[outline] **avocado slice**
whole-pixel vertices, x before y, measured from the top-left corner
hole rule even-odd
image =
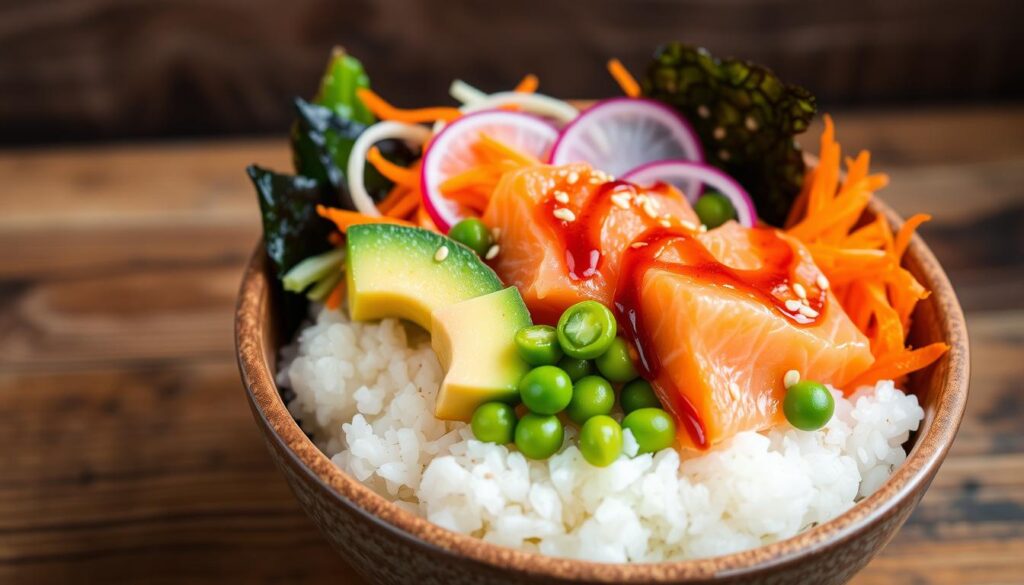
[[[346,279],[350,317],[361,321],[392,317],[407,318],[429,331],[432,311],[475,297],[501,290],[503,286],[496,274],[470,249],[446,237],[424,229],[385,224],[369,224],[349,227],[347,234]],[[443,247],[448,250],[441,261],[438,252]]]
[[[469,420],[478,405],[491,401],[515,402],[518,397],[518,383],[530,367],[519,357],[514,340],[517,331],[532,324],[529,312],[518,290],[514,286],[502,290],[441,308],[434,312],[432,325],[430,329],[432,345],[446,373],[437,397],[435,417],[447,420]]]
[[[435,417],[446,420],[469,420],[477,406],[488,401],[510,401],[516,399],[518,382],[528,369],[516,351],[514,337],[517,330],[531,324],[530,315],[516,287],[505,288],[494,272],[470,249],[448,238],[427,230],[387,224],[368,224],[349,227],[347,235],[346,276],[350,318],[361,321],[395,317],[412,321],[430,332],[434,349],[446,373],[436,401]]]

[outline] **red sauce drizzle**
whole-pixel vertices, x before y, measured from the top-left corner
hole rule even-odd
[[[752,236],[762,254],[763,266],[758,270],[736,270],[718,262],[692,233],[676,228],[655,228],[640,236],[624,253],[613,308],[623,333],[628,336],[637,351],[641,374],[653,385],[668,407],[695,445],[702,449],[709,447],[706,428],[692,402],[676,389],[663,371],[649,331],[641,315],[639,297],[644,276],[648,270],[657,269],[688,276],[738,291],[776,310],[795,323],[804,326],[812,324],[814,319],[786,308],[786,300],[795,300],[790,288],[791,276],[799,259],[790,244],[778,236],[774,229],[753,228]],[[810,308],[821,313],[828,294],[818,288],[818,296],[808,299]],[[659,258],[670,248],[680,255],[681,261],[669,261]]]
[[[559,220],[554,214],[556,209],[567,208],[572,210],[571,205],[560,203],[553,196],[549,196],[543,203],[536,208],[542,222],[550,227],[561,241],[565,254],[566,270],[572,280],[585,280],[594,276],[600,268],[603,255],[601,249],[601,233],[606,219],[614,203],[611,197],[619,193],[637,194],[636,186],[628,182],[616,180],[600,184],[578,211],[573,210],[575,217],[574,221]],[[578,200],[578,195],[570,195],[570,200]],[[568,193],[568,189],[563,186],[560,190]],[[580,188],[587,188],[581,183]]]
[[[695,278],[744,293],[753,299],[776,310],[796,324],[803,326],[813,324],[816,319],[787,308],[786,301],[797,301],[790,287],[793,271],[799,259],[790,244],[781,238],[773,228],[753,228],[752,236],[762,256],[763,267],[758,270],[735,270],[717,261],[692,232],[678,226],[662,227],[657,219],[642,215],[653,227],[639,237],[625,250],[615,294],[613,310],[623,332],[636,350],[642,376],[650,382],[695,445],[702,449],[709,447],[705,424],[691,401],[676,389],[662,369],[651,338],[640,313],[639,294],[644,276],[649,269],[658,269]],[[570,189],[579,190],[589,187],[582,182],[569,188],[564,183],[536,208],[539,222],[553,230],[563,245],[567,272],[572,280],[585,280],[594,276],[602,264],[601,231],[614,202],[611,197],[619,192],[637,196],[637,186],[625,181],[612,181],[601,184],[582,206],[576,207],[556,200],[553,193],[564,191],[571,201],[579,199],[579,193],[569,194]],[[818,288],[818,296],[808,299],[808,306],[820,315],[828,293]],[[554,211],[565,208],[574,212],[575,220],[566,221],[555,216]],[[670,248],[677,252],[683,261],[664,260],[659,257]],[[664,185],[657,185],[649,191],[662,192],[668,188]]]

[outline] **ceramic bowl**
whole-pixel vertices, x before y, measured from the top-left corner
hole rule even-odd
[[[287,410],[274,380],[278,350],[282,342],[278,334],[279,309],[274,297],[262,245],[258,245],[242,281],[236,311],[236,339],[238,363],[252,411],[272,455],[300,503],[338,553],[369,581],[385,583],[434,583],[450,585],[474,583],[524,584],[557,583],[712,583],[716,584],[843,583],[861,569],[899,530],[926,491],[952,443],[963,414],[968,392],[968,340],[963,314],[946,275],[924,241],[914,237],[904,264],[933,293],[915,312],[910,341],[915,347],[942,340],[952,348],[938,363],[910,377],[909,389],[918,395],[927,416],[912,438],[909,456],[882,488],[838,517],[784,541],[725,556],[686,561],[649,564],[605,564],[556,558],[505,548],[444,529],[390,503],[335,466],[302,431]],[[902,222],[877,198],[870,212],[885,214],[895,226]]]

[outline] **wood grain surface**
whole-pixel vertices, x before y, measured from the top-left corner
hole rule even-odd
[[[243,264],[259,232],[256,202],[242,170],[249,161],[286,169],[289,158],[283,141],[195,143],[0,151],[0,583],[359,583],[343,561],[330,551],[297,506],[264,450],[242,394],[232,347],[232,307]],[[1024,582],[1024,240],[1024,105],[987,108],[838,113],[839,138],[847,148],[872,148],[875,165],[893,176],[883,195],[903,215],[926,209],[936,218],[921,231],[949,271],[968,316],[974,361],[970,404],[956,444],[917,512],[886,550],[853,582],[857,584],[1008,584]]]
[[[312,93],[331,46],[343,44],[364,61],[377,89],[398,103],[408,105],[447,100],[447,81],[458,76],[489,90],[512,87],[527,71],[539,74],[544,91],[563,96],[603,96],[615,88],[602,66],[613,55],[639,71],[659,43],[680,40],[706,47],[720,55],[743,57],[772,65],[786,80],[808,86],[825,104],[910,103],[929,101],[1017,99],[1024,97],[1024,61],[1019,40],[1024,4],[1018,0],[635,0],[525,0],[497,3],[480,0],[175,0],[0,0],[0,144],[136,137],[284,133],[291,118],[291,96]]]

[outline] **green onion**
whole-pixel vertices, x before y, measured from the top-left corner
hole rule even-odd
[[[337,248],[324,253],[304,259],[292,268],[283,276],[282,281],[284,289],[291,292],[300,293],[314,283],[320,281],[334,272],[340,272],[345,253],[344,248]]]
[[[343,277],[343,272],[339,270],[318,281],[316,285],[312,287],[306,295],[309,300],[319,302],[324,301],[327,297],[341,281]]]

